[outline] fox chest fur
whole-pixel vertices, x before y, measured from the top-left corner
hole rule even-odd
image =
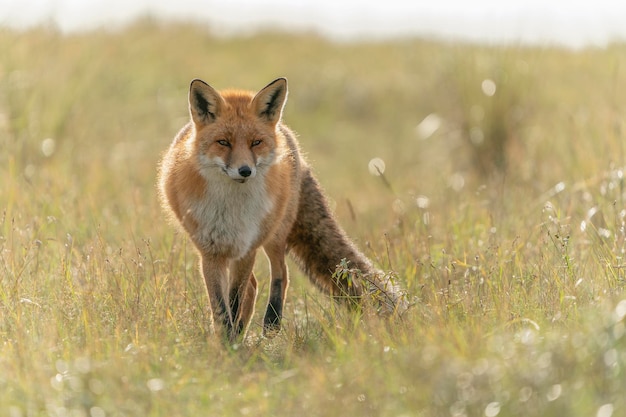
[[[206,186],[203,191],[198,197],[191,200],[187,209],[188,223],[191,228],[187,227],[193,241],[203,252],[235,259],[241,258],[262,240],[266,233],[264,224],[267,217],[274,207],[274,203],[271,197],[267,192],[264,178],[257,178],[245,184],[238,184],[225,178],[217,178],[212,181],[207,181]]]

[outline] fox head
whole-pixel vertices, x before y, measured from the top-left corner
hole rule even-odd
[[[287,79],[278,78],[255,94],[243,91],[227,91],[220,93],[203,81],[196,79],[191,82],[189,94],[189,108],[195,135],[194,148],[202,175],[213,177],[216,169],[236,182],[243,183],[266,171],[276,160],[277,140],[277,129],[287,97]]]

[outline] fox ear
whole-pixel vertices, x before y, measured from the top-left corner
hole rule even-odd
[[[284,78],[278,78],[259,91],[253,99],[251,105],[259,117],[275,124],[279,122],[281,118],[283,109],[286,102],[288,92],[287,85],[287,80]]]
[[[191,82],[189,94],[189,107],[191,118],[196,125],[203,125],[211,123],[215,121],[219,115],[224,103],[224,101],[220,94],[213,88],[202,80],[195,79]]]

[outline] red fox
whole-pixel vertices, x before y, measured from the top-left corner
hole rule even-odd
[[[221,325],[228,341],[242,339],[253,314],[257,291],[257,281],[252,269],[257,251],[261,246],[270,262],[271,276],[268,303],[263,322],[264,335],[279,331],[289,278],[284,256],[289,253],[317,287],[335,298],[350,300],[358,305],[363,296],[377,294],[389,312],[405,307],[404,294],[355,247],[335,219],[320,186],[300,152],[294,133],[280,121],[288,92],[286,78],[278,78],[257,93],[234,90],[219,92],[201,80],[193,80],[190,85],[189,100],[190,122],[182,128],[160,162],[158,185],[162,205],[187,233],[199,252],[201,270],[207,289],[214,322]],[[335,273],[339,264],[349,265],[349,272]]]

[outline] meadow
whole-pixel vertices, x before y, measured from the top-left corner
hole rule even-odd
[[[416,39],[336,44],[313,34],[265,33],[227,38],[200,26],[145,20],[121,29],[62,34],[51,26],[24,31],[0,30],[0,416],[228,416],[232,415],[381,416],[618,416],[626,414],[626,130],[626,45],[617,43],[602,49],[567,50],[555,47],[491,46]],[[290,93],[283,120],[295,131],[344,228],[379,267],[394,273],[413,304],[403,316],[390,321],[367,312],[358,316],[332,304],[293,265],[283,331],[271,340],[260,337],[269,280],[265,258],[258,256],[259,299],[247,342],[226,348],[210,333],[207,297],[190,241],[165,220],[156,197],[155,180],[158,158],[188,118],[187,95],[190,79],[201,78],[217,88],[236,87],[257,90],[278,76],[288,77]]]

